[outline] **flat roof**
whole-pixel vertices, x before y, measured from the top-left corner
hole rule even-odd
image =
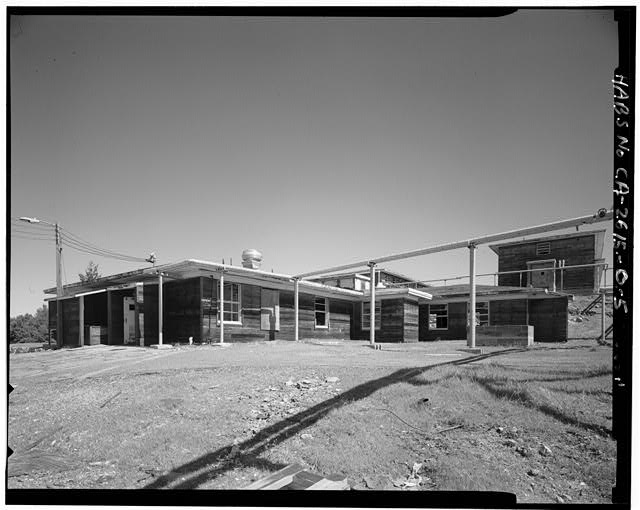
[[[145,283],[157,283],[158,273],[162,272],[166,281],[179,280],[201,276],[212,275],[222,272],[227,276],[231,277],[233,282],[246,283],[267,282],[271,288],[293,289],[293,276],[284,274],[223,264],[195,259],[188,259],[182,261],[144,268],[136,270],[102,277],[91,283],[78,282],[63,286],[63,293],[64,297],[75,296],[102,289],[114,288],[140,282]],[[316,294],[328,296],[328,295],[354,299],[361,299],[364,294],[360,291],[329,286],[318,282],[303,280],[299,280],[300,290],[312,291]],[[56,294],[56,287],[43,290],[47,294]]]
[[[573,298],[571,294],[555,291],[551,291],[545,288],[529,287],[505,286],[483,285],[476,285],[476,295],[478,298],[485,297],[497,297],[502,299],[537,298],[567,297]],[[467,299],[469,295],[469,284],[463,284],[459,285],[455,285],[434,287],[430,288],[433,301],[437,301],[466,298]]]

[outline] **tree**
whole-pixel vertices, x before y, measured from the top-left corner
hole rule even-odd
[[[19,315],[10,319],[9,338],[10,343],[41,342],[47,341],[48,335],[48,313],[46,305],[44,305],[36,311],[35,315],[28,314]]]
[[[86,269],[84,274],[79,274],[80,281],[83,283],[90,283],[94,282],[101,277],[101,276],[98,270],[98,265],[93,263],[93,261],[89,261],[89,263]]]

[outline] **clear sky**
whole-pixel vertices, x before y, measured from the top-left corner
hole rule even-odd
[[[96,245],[143,258],[155,251],[159,264],[191,258],[240,263],[243,248],[256,248],[264,253],[263,269],[293,274],[358,260],[588,214],[612,205],[613,118],[611,81],[617,62],[617,26],[608,10],[526,10],[501,18],[430,19],[201,17],[23,16],[10,19],[11,217],[34,216],[59,223],[67,230]],[[55,287],[55,253],[53,241],[23,239],[14,228],[10,254],[10,315],[32,312],[43,303],[43,288]],[[465,274],[469,255],[463,250],[384,265],[389,268],[423,279]],[[72,283],[92,258],[105,275],[145,266],[90,255],[64,247],[64,283]],[[478,251],[478,272],[497,270],[497,256],[484,245]],[[22,231],[37,232],[44,229],[23,224]],[[609,234],[604,248],[611,263]]]

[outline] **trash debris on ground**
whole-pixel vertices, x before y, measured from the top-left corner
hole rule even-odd
[[[255,482],[244,488],[244,490],[349,490],[350,488],[346,477],[339,475],[330,475],[326,477],[303,469],[299,464],[290,464],[284,468]]]
[[[538,451],[539,451],[540,455],[544,456],[548,456],[552,455],[552,451],[551,450],[548,446],[543,443],[542,443]]]
[[[422,463],[414,463],[412,467],[411,474],[405,479],[397,479],[392,482],[394,486],[400,488],[404,490],[415,490],[418,486],[422,484],[422,478],[419,473],[423,465]]]

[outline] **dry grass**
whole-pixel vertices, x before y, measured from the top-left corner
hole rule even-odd
[[[334,346],[277,344],[235,345],[228,349],[188,348],[157,358],[138,349],[134,362],[128,361],[128,351],[96,350],[108,370],[92,366],[86,352],[17,354],[12,372],[19,375],[9,406],[9,444],[20,454],[35,442],[42,454],[65,460],[64,466],[11,475],[9,488],[63,487],[68,488],[239,488],[294,461],[321,474],[344,474],[355,489],[393,489],[409,476],[414,463],[421,463],[422,485],[409,489],[468,490],[495,490],[515,492],[520,502],[555,502],[558,495],[566,502],[608,502],[614,482],[615,443],[611,438],[611,350],[585,341],[556,346],[542,345],[528,351],[491,349],[488,356],[471,356],[455,350],[461,343],[444,342],[376,352],[361,343]],[[53,361],[59,355],[65,373],[42,369],[44,360]],[[42,376],[29,376],[29,365],[44,371]],[[538,453],[542,443],[552,451],[548,456]],[[338,377],[338,382],[326,382],[329,376]],[[72,361],[82,354],[81,363]]]

